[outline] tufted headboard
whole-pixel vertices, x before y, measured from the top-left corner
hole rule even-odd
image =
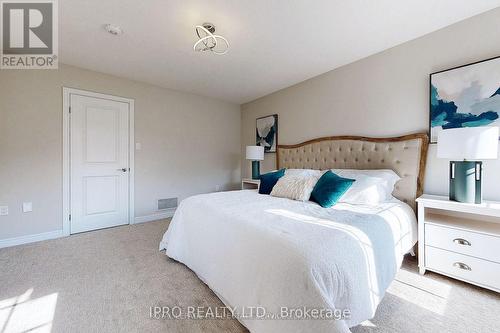
[[[375,138],[352,136],[339,136],[319,138],[293,145],[278,145],[276,155],[277,168],[316,169],[322,170],[331,169],[392,169],[402,178],[395,186],[393,193],[395,197],[408,204],[415,210],[416,206],[415,199],[423,193],[423,183],[428,146],[428,136],[424,133],[419,133],[399,137],[385,138]]]

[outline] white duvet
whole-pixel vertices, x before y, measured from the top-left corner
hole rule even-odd
[[[252,332],[348,332],[351,327],[373,317],[379,303],[401,264],[403,257],[416,242],[417,232],[415,214],[409,206],[395,199],[375,206],[363,206],[342,204],[326,209],[312,202],[302,202],[259,194],[252,190],[197,195],[183,200],[177,210],[160,244],[160,250],[165,249],[168,256],[188,266],[216,293],[227,306],[235,310],[235,314],[249,313],[250,307],[263,307],[267,316],[281,315],[282,307],[286,309],[311,309],[350,310],[350,317],[338,320],[324,319],[279,320],[275,319],[238,318]]]

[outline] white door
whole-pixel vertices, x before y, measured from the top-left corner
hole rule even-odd
[[[129,103],[74,94],[70,94],[70,215],[70,233],[75,233],[121,225],[129,223]]]

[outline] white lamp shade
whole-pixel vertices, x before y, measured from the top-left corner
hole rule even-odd
[[[264,147],[262,146],[246,146],[246,159],[249,160],[264,160]]]
[[[438,136],[437,151],[437,157],[440,158],[462,160],[473,160],[496,159],[498,154],[499,128],[497,127],[470,127],[466,128],[446,129],[439,132]]]

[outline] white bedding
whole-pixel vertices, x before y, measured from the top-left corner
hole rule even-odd
[[[187,265],[216,293],[227,306],[235,308],[238,313],[253,306],[265,308],[266,314],[280,314],[280,307],[326,309],[350,309],[351,317],[344,320],[298,320],[238,319],[252,332],[348,332],[351,327],[373,317],[377,306],[400,266],[404,255],[412,248],[417,238],[417,226],[414,212],[409,206],[395,199],[375,206],[362,206],[342,204],[326,209],[312,202],[302,202],[259,194],[255,191],[248,190],[197,195],[183,200],[160,244],[160,250],[165,249],[168,256]]]

